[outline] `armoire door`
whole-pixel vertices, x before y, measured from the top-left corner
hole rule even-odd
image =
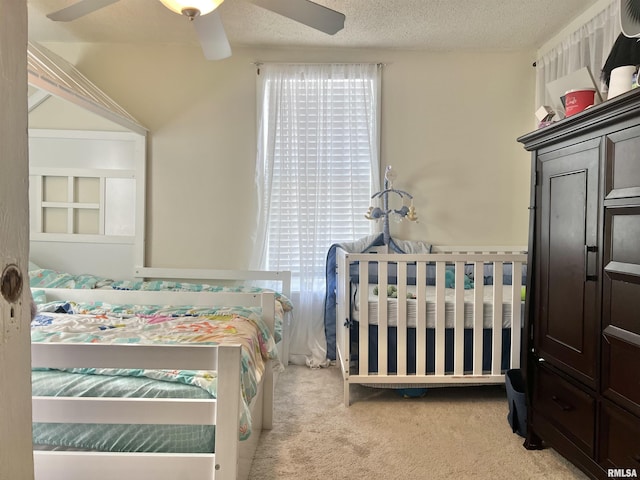
[[[595,389],[597,352],[599,296],[598,258],[600,254],[598,240],[600,139],[594,139],[539,155],[538,159],[537,216],[537,257],[539,275],[536,280],[536,294],[537,314],[535,320],[536,337],[534,345],[538,356]]]

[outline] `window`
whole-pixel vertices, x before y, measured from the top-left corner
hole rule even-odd
[[[379,108],[380,66],[371,64],[325,65],[265,65],[260,67],[258,79],[258,147],[256,179],[259,194],[260,210],[255,255],[251,265],[255,268],[291,271],[296,320],[291,331],[290,361],[314,366],[325,362],[326,352],[323,322],[327,251],[333,243],[353,241],[371,233],[373,225],[364,216],[371,202],[371,196],[379,185]]]
[[[323,281],[327,249],[332,243],[355,240],[371,233],[372,224],[363,217],[371,201],[373,173],[378,168],[377,133],[377,65],[306,65],[274,66],[275,73],[263,67],[262,112],[261,125],[264,130],[263,137],[271,142],[263,150],[268,157],[265,163],[270,170],[265,177],[271,179],[269,198],[262,199],[269,208],[263,268],[291,271],[295,287],[301,288],[301,283]]]

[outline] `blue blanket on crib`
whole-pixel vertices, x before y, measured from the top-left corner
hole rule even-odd
[[[385,245],[384,240],[384,235],[381,233],[362,238],[353,242],[338,243],[332,244],[328,251],[326,263],[326,284],[324,308],[324,318],[325,334],[327,346],[327,359],[332,360],[336,360],[336,288],[337,284],[336,257],[336,250],[339,247],[350,253],[364,253],[375,247]],[[389,244],[389,250],[394,253],[430,253],[432,246],[421,242],[404,241],[391,238]]]

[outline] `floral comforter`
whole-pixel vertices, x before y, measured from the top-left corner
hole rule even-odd
[[[251,427],[249,404],[256,394],[258,386],[266,367],[266,359],[277,359],[275,340],[262,320],[259,308],[231,307],[166,307],[135,305],[110,305],[102,303],[75,303],[51,302],[38,305],[38,313],[32,321],[31,336],[33,342],[118,343],[131,343],[152,344],[156,343],[207,344],[236,343],[242,345],[242,376],[241,380],[243,403],[240,422],[240,436],[245,439],[250,435]],[[68,372],[98,375],[144,377],[163,381],[198,386],[215,398],[217,383],[216,373],[209,371],[157,370],[86,369],[69,369]]]
[[[72,288],[85,289],[108,288],[120,290],[185,291],[192,291],[258,293],[265,291],[266,289],[250,286],[228,286],[168,281],[139,281],[115,280],[88,274],[76,275],[49,269],[35,269],[29,271],[31,289],[46,288]],[[278,292],[274,292],[276,299],[275,312],[276,320],[275,331],[276,343],[282,339],[283,319],[285,313],[292,310],[293,306],[289,298]],[[40,303],[36,297],[36,303]]]

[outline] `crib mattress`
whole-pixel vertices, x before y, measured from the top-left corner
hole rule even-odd
[[[493,285],[485,285],[483,297],[483,328],[493,328]],[[502,289],[502,328],[510,328],[512,307],[511,301],[512,295],[512,285],[500,285],[496,287]],[[454,328],[455,322],[455,289],[447,288],[445,292],[445,328]],[[436,314],[436,286],[427,286],[427,299],[426,304],[427,328],[435,328]],[[474,289],[466,289],[464,293],[464,328],[473,328],[474,308]],[[369,285],[368,294],[368,322],[372,325],[378,325],[379,296],[374,293],[375,285]],[[387,297],[387,318],[388,326],[398,326],[398,299]],[[417,324],[417,300],[413,298],[406,299],[407,323],[408,328],[415,328]],[[360,321],[361,315],[359,308],[359,297],[358,284],[353,284],[351,290],[355,292],[351,315],[353,321]],[[416,295],[416,286],[407,286],[407,292]],[[524,302],[520,301],[521,313]],[[517,296],[520,298],[520,291]]]
[[[210,453],[214,451],[215,439],[215,426],[207,425],[134,425],[104,424],[100,425],[33,423],[33,437],[34,447],[90,450],[120,452],[143,452]],[[213,398],[207,391],[197,386],[144,378],[85,374],[48,370],[32,371],[32,382],[33,396],[67,396],[108,397],[123,396],[139,398],[183,398],[196,399]]]

